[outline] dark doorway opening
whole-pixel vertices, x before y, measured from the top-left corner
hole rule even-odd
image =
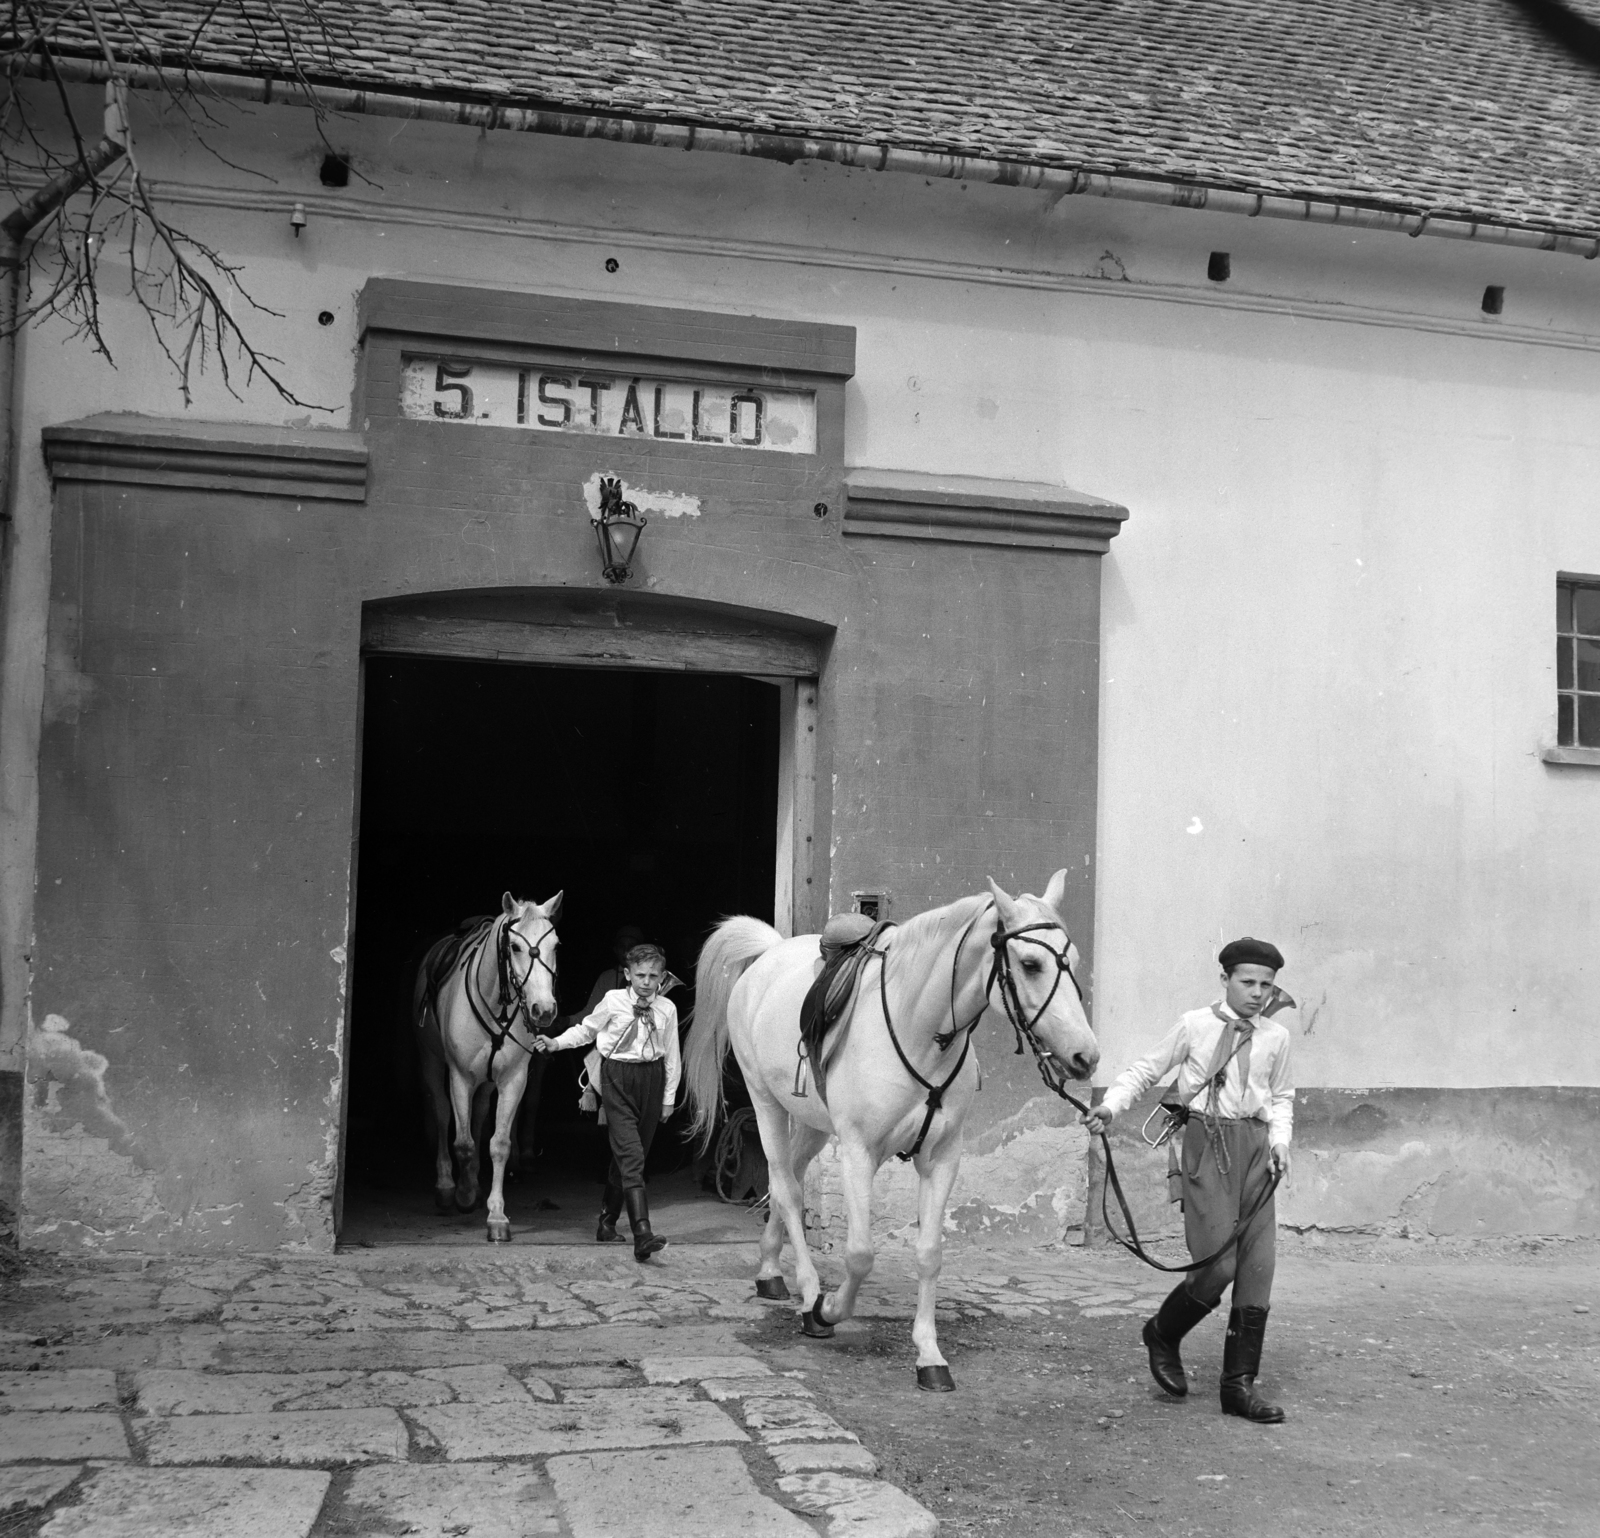
[[[599,974],[611,964],[611,939],[620,925],[635,924],[660,943],[685,987],[672,995],[683,1018],[692,1006],[692,968],[703,934],[720,916],[735,912],[773,919],[777,837],[780,689],[773,683],[730,675],[566,668],[378,655],[366,659],[341,1240],[358,1243],[459,1241],[478,1236],[484,1216],[436,1217],[410,997],[418,961],[430,943],[471,915],[498,912],[503,891],[541,901],[564,889],[558,993],[563,1014],[578,1017]],[[505,1186],[508,1212],[517,1238],[570,1242],[591,1231],[605,1159],[605,1130],[578,1110],[580,1051],[550,1055],[531,1136],[525,1119],[519,1159]],[[721,1210],[698,1213],[693,1223],[755,1236],[750,1218],[699,1193],[681,1110],[658,1134],[650,1165],[652,1185]]]

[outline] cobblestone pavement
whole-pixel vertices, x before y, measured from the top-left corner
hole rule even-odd
[[[0,1531],[91,1538],[153,1533],[288,1538],[314,1533],[494,1538],[540,1533],[586,1535],[929,1535],[938,1529],[930,1512],[877,1474],[873,1453],[815,1402],[802,1370],[775,1374],[740,1336],[777,1307],[753,1299],[754,1246],[679,1246],[642,1268],[626,1249],[385,1250],[316,1257],[31,1262],[10,1287],[0,1345]],[[1136,1294],[1092,1278],[1064,1278],[1059,1255],[990,1272],[953,1267],[945,1294],[953,1318],[990,1312],[1019,1319],[1069,1300],[1092,1312],[1131,1310]],[[915,1287],[903,1252],[863,1294],[862,1317],[911,1317]]]

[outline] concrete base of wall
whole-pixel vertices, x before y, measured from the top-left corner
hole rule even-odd
[[[1600,1089],[1516,1089],[1308,1089],[1297,1094],[1294,1168],[1277,1201],[1280,1227],[1304,1233],[1404,1238],[1600,1237]],[[1099,1218],[1104,1162],[1063,1103],[1041,1096],[969,1146],[946,1214],[946,1232],[1058,1239],[1082,1224],[1090,1242],[1109,1242]],[[1167,1198],[1167,1153],[1146,1147],[1139,1130],[1160,1097],[1154,1094],[1115,1124],[1111,1139],[1116,1166],[1142,1239],[1181,1238],[1182,1214]],[[813,1164],[806,1194],[812,1244],[824,1252],[843,1247],[845,1220],[836,1147],[830,1144]],[[874,1232],[880,1239],[916,1226],[916,1175],[910,1167],[891,1160],[878,1175],[874,1192]],[[1123,1226],[1113,1200],[1112,1221]]]
[[[1307,1089],[1297,1093],[1293,1171],[1278,1200],[1279,1226],[1299,1232],[1407,1238],[1600,1237],[1600,1088],[1410,1089]],[[1166,1199],[1166,1154],[1145,1148],[1138,1130],[1159,1097],[1153,1096],[1113,1126],[1113,1157],[1143,1238],[1181,1236],[1182,1216]],[[1102,1172],[1097,1148],[1091,1160],[1088,1232],[1098,1240]]]
[[[21,1201],[21,1173],[23,1146],[23,1118],[24,1076],[19,1070],[0,1070],[0,1246],[15,1245],[18,1235],[18,1217]]]

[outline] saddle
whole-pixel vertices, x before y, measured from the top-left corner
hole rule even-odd
[[[831,1052],[826,1059],[821,1051],[826,1037],[847,1011],[854,996],[863,965],[874,952],[875,941],[894,925],[859,914],[848,914],[831,917],[821,934],[822,967],[802,1002],[794,1096],[804,1097],[803,1077],[806,1063],[810,1063],[819,1096],[826,1102],[825,1074]]]
[[[441,990],[459,961],[464,947],[483,925],[492,922],[493,915],[479,915],[465,919],[433,958],[426,979],[426,991],[431,1007],[436,1010]]]

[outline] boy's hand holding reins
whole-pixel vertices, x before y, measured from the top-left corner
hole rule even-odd
[[[1270,1151],[1270,1162],[1273,1173],[1281,1179],[1288,1177],[1291,1163],[1290,1151],[1288,1144],[1275,1144]]]
[[[1091,1135],[1101,1135],[1105,1133],[1114,1119],[1115,1111],[1101,1105],[1080,1116],[1079,1122],[1087,1128]]]

